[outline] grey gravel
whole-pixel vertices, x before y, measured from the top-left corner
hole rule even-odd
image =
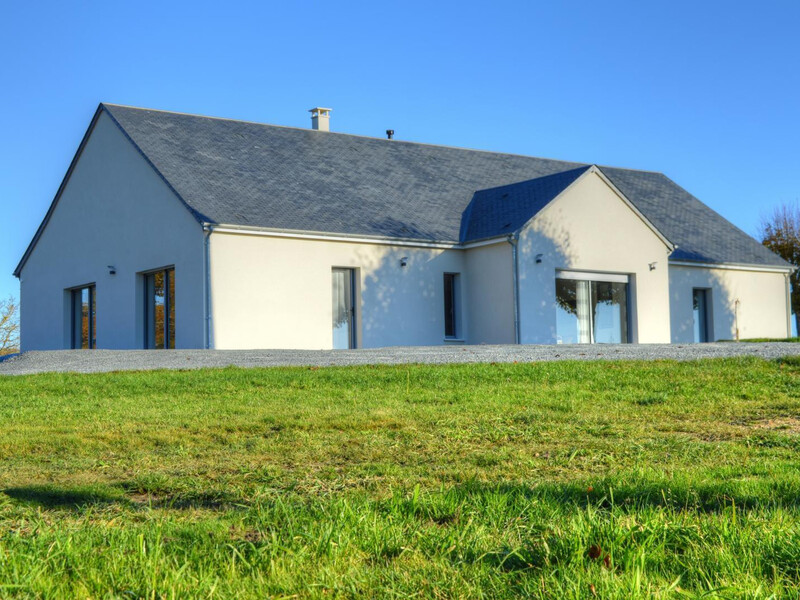
[[[48,372],[76,372],[81,373],[142,370],[216,368],[230,366],[251,367],[300,366],[340,366],[368,364],[530,362],[565,360],[674,360],[681,361],[720,357],[754,356],[770,359],[800,354],[800,344],[773,342],[769,343],[722,343],[675,345],[668,344],[614,345],[502,345],[400,347],[354,350],[76,350],[27,352],[0,361],[0,375],[18,375]]]

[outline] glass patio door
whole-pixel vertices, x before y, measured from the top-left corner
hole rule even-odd
[[[354,305],[355,285],[354,270],[345,268],[334,268],[332,272],[333,324],[333,349],[346,349],[355,348],[355,309]]]
[[[598,280],[587,279],[585,274],[564,272],[558,274],[556,280],[556,324],[557,342],[566,344],[585,343],[628,343],[628,289],[627,276],[595,275]],[[607,277],[610,280],[599,280]]]

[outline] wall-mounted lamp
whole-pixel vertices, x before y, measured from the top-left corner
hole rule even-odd
[[[112,265],[109,265],[107,266],[109,275],[116,275],[116,267]]]
[[[537,254],[535,257],[535,263],[537,264],[542,264],[543,254]]]
[[[400,266],[402,267],[406,267],[408,263],[408,257],[403,257],[401,258],[400,259]]]
[[[657,262],[653,262],[648,264],[649,268],[650,271],[654,271],[656,268]]]

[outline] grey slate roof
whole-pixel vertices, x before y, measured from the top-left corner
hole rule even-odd
[[[591,165],[553,160],[204,117],[103,104],[107,112],[195,214],[199,221],[263,228],[436,241],[469,241],[511,233],[523,225]],[[785,262],[660,173],[601,167],[602,171],[660,232],[678,247],[670,258],[704,262],[786,266]]]
[[[791,265],[762,245],[749,235],[725,219],[661,173],[634,171],[616,168],[602,167],[603,173],[624,193],[658,230],[679,247],[669,256],[672,260],[759,265],[786,267]]]
[[[461,241],[476,241],[518,231],[535,215],[579,177],[589,169],[587,165],[525,181],[489,189],[476,191],[462,218]]]

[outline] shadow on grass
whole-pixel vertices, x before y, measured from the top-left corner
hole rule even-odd
[[[2,493],[13,499],[25,504],[36,505],[46,508],[77,508],[92,505],[119,503],[129,503],[127,499],[106,489],[92,488],[61,488],[50,485],[35,485],[10,488],[2,490]]]
[[[509,486],[506,491],[540,499],[539,500],[585,508],[591,505],[596,508],[618,508],[634,510],[645,508],[663,508],[708,513],[718,512],[734,507],[741,510],[783,507],[800,508],[800,482],[793,480],[749,482],[724,481],[720,482],[668,481],[620,481],[609,478],[586,482],[562,484],[545,484],[532,488]]]
[[[404,496],[396,497],[384,503],[384,509],[440,524],[458,523],[459,512],[467,506],[490,509],[493,505],[516,506],[521,510],[526,505],[537,504],[559,507],[567,511],[610,510],[632,513],[653,509],[712,514],[729,510],[746,511],[777,508],[800,509],[800,478],[786,478],[781,480],[700,482],[689,480],[631,480],[605,478],[569,483],[544,483],[532,486],[520,484],[469,482],[419,498]],[[503,561],[513,561],[514,557],[503,557]]]
[[[227,510],[239,503],[241,499],[225,493],[210,492],[202,493],[191,492],[175,493],[143,493],[134,485],[124,483],[106,487],[60,487],[53,485],[38,485],[14,487],[0,490],[0,492],[22,504],[37,506],[48,509],[70,509],[79,510],[89,507],[115,504],[127,508],[161,508],[181,510],[198,509]]]
[[[674,556],[691,553],[697,545],[703,545],[703,522],[710,533],[729,527],[731,532],[737,531],[737,518],[755,512],[755,521],[770,521],[769,511],[778,509],[796,515],[800,507],[800,480],[794,476],[776,480],[704,482],[693,480],[599,478],[578,483],[546,483],[535,485],[468,482],[439,492],[398,495],[381,503],[378,509],[388,520],[403,521],[395,515],[422,521],[428,526],[461,527],[475,519],[487,518],[494,525],[528,519],[526,540],[514,547],[503,544],[487,550],[466,546],[450,556],[453,561],[485,565],[495,570],[519,573],[574,564],[576,552],[589,564],[594,561],[608,569],[608,549],[614,545],[617,551],[635,548],[640,544],[652,544],[651,552]],[[759,551],[764,558],[764,577],[771,579],[778,573],[796,579],[800,573],[796,540],[787,535],[774,542],[767,542]],[[554,531],[546,525],[548,520],[561,524]],[[620,538],[619,527],[630,527],[630,531]],[[650,523],[645,530],[638,523]],[[454,531],[450,536],[459,537],[461,533]],[[663,511],[667,517],[655,516]]]
[[[564,483],[542,483],[533,485],[471,481],[414,497],[401,492],[388,500],[372,500],[364,496],[360,501],[375,505],[380,512],[389,511],[428,520],[440,526],[458,525],[459,511],[466,505],[487,507],[496,503],[521,505],[537,503],[561,507],[566,510],[611,509],[633,512],[654,508],[691,512],[714,513],[735,508],[742,511],[773,508],[800,509],[800,477],[741,481],[697,481],[686,478],[667,479],[617,476]],[[100,486],[60,487],[53,484],[12,487],[0,491],[16,502],[55,509],[77,509],[88,506],[115,504],[130,508],[203,509],[213,510],[248,509],[253,503],[248,497],[217,489],[176,489],[167,485],[142,485],[141,480]],[[309,500],[287,490],[277,495],[275,501],[304,503]]]

